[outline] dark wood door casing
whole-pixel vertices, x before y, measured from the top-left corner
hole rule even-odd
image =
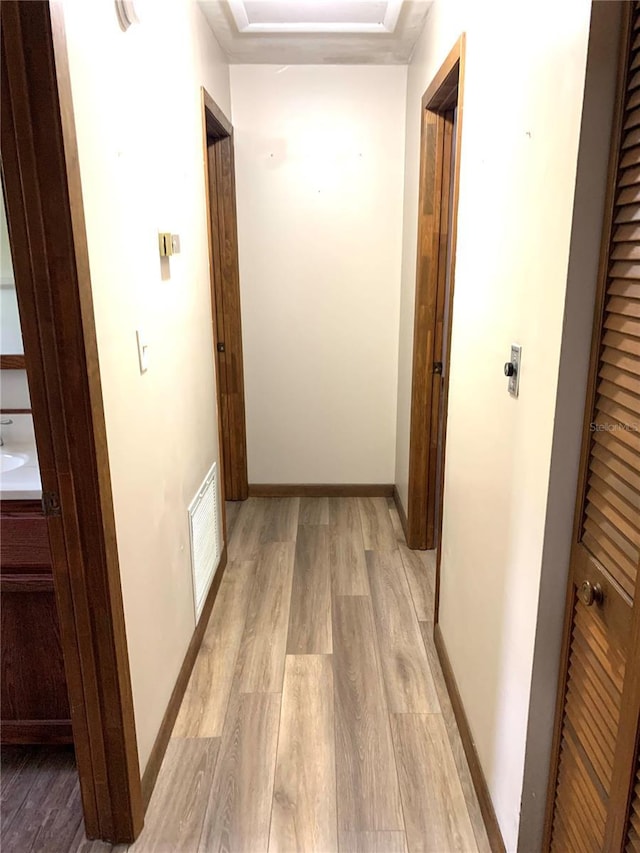
[[[209,234],[214,341],[216,352],[216,370],[219,423],[225,500],[245,500],[248,496],[248,483],[243,359],[237,225],[233,128],[207,93],[203,90],[206,136],[206,180],[208,195]]]
[[[451,336],[459,183],[459,171],[463,110],[465,35],[455,45],[422,98],[418,236],[413,351],[407,521],[405,533],[410,549],[431,549],[437,546],[441,521],[449,371],[449,341]]]
[[[2,170],[18,299],[43,491],[55,495],[57,508],[46,517],[76,753],[87,836],[117,841],[134,841],[143,825],[142,797],[109,468],[76,137],[61,4],[35,0],[27,3],[8,0],[0,4],[1,52],[1,136]]]

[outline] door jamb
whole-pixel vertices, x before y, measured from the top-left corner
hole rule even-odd
[[[237,222],[234,159],[234,139],[233,126],[203,86],[201,90],[204,131],[204,162],[207,205],[207,221],[211,286],[212,316],[218,408],[218,423],[223,473],[221,478],[227,500],[246,500],[248,496],[248,483],[241,314],[238,262]],[[220,251],[214,251],[214,242],[220,240]]]
[[[444,465],[440,465],[441,476],[440,492],[437,487],[438,456],[443,459],[445,450],[450,347],[447,351],[440,391],[433,386],[434,363],[440,361],[443,340],[450,339],[455,275],[456,242],[465,63],[465,34],[462,34],[423,95],[421,107],[420,180],[418,235],[413,354],[408,498],[406,536],[409,547],[415,549],[433,549],[439,540],[442,521],[442,492]],[[443,314],[445,301],[449,198],[453,182],[450,243],[449,314],[448,327],[444,329]],[[454,169],[444,143],[447,132],[451,133],[450,112],[457,107]],[[442,444],[438,448],[438,416],[441,393],[443,416]],[[439,573],[436,577],[436,616]]]
[[[50,497],[48,527],[79,778],[87,837],[130,843],[139,833],[144,821],[127,643],[125,628],[83,206],[62,6],[47,0],[6,0],[0,7],[3,66],[1,143],[3,179],[16,273],[16,288],[22,320],[26,368],[28,373],[43,492]]]

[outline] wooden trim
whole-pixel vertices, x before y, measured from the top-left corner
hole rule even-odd
[[[14,355],[0,355],[0,370],[25,370],[25,359],[23,354],[16,354]]]
[[[142,779],[142,796],[145,809],[148,807],[162,763],[184,696],[211,614],[215,601],[227,564],[227,549],[225,544],[221,557],[219,566],[215,574],[200,617],[191,640],[175,684],[157,736],[150,754]]]
[[[392,495],[401,523],[405,535],[405,539],[407,538],[408,526],[406,513],[400,497],[400,495],[396,485],[394,485],[393,490],[393,495]]]
[[[474,787],[477,796],[484,821],[490,846],[493,853],[505,853],[506,850],[492,802],[489,790],[475,745],[462,700],[446,649],[440,625],[434,624],[434,641],[459,731]]]
[[[21,516],[24,514],[43,514],[42,504],[40,500],[34,499],[0,499],[0,515],[17,514]]]
[[[17,414],[32,414],[32,409],[28,408],[0,408],[0,415]]]
[[[249,497],[393,497],[394,489],[394,484],[249,484]]]
[[[219,109],[204,87],[201,87],[202,118],[203,124],[202,135],[207,234],[212,306],[212,337],[214,369],[216,386],[218,442],[219,446],[219,476],[218,481],[220,485],[221,501],[222,525],[225,547],[228,541],[227,530],[226,501],[226,492],[225,483],[226,479],[225,462],[223,448],[223,432],[222,409],[220,398],[221,369],[217,353],[218,343],[217,318],[214,294],[214,266],[217,262],[213,247],[212,218],[212,201],[209,190],[209,166],[208,159],[209,131],[208,126],[215,111]]]
[[[26,3],[9,0],[0,4],[2,27],[2,120],[0,125],[3,177],[19,307],[43,490],[57,495],[61,512],[47,516],[48,528],[75,747],[87,835],[124,843],[135,840],[143,825],[141,787],[119,569],[83,207],[62,5],[38,0]]]
[[[2,745],[11,744],[17,745],[24,744],[31,745],[35,744],[52,745],[73,744],[73,735],[71,721],[51,720],[23,720],[19,721],[1,720]]]
[[[634,3],[626,3],[621,29],[616,91],[616,102],[611,131],[606,195],[603,212],[603,229],[601,238],[597,285],[594,308],[594,316],[589,360],[589,369],[582,432],[581,452],[572,538],[572,564],[574,550],[580,539],[582,518],[587,487],[589,452],[592,437],[589,427],[593,413],[596,397],[596,384],[609,264],[609,251],[613,226],[620,143],[626,95],[626,75],[634,9]],[[550,848],[553,825],[555,799],[558,777],[565,700],[567,683],[575,593],[574,573],[572,565],[569,571],[565,603],[564,624],[556,698],[556,704],[543,837],[543,850]]]
[[[27,593],[54,592],[54,581],[49,567],[42,566],[38,572],[36,567],[30,567],[28,572],[23,573],[19,573],[15,571],[0,574],[0,592]]]
[[[407,541],[410,548],[430,549],[436,547],[439,540],[442,515],[442,485],[449,375],[450,345],[443,358],[443,342],[450,341],[455,273],[456,237],[463,106],[465,39],[464,33],[456,43],[422,98],[419,211],[413,353],[409,474],[409,495],[407,511]],[[455,154],[453,159],[449,156],[452,126],[451,113],[457,107]],[[443,380],[434,384],[433,363],[443,361]],[[453,182],[451,233],[449,240],[449,193]],[[438,422],[442,394],[444,413],[441,431]],[[451,247],[448,283],[446,273],[448,242]],[[448,302],[449,313],[445,329],[444,309]]]
[[[205,118],[205,125],[206,135],[215,139],[232,136],[233,132],[233,128],[231,123],[220,108],[209,94],[204,87],[201,88]]]
[[[233,127],[203,87],[202,100],[204,135],[204,170],[207,195],[207,222],[211,281],[212,319],[218,405],[218,418],[222,465],[222,479],[227,500],[244,500],[248,495],[248,480],[240,287],[239,276]]]
[[[456,102],[458,84],[458,63],[464,58],[465,44],[465,34],[463,33],[452,48],[423,95],[422,102],[422,110],[445,111],[451,109]]]

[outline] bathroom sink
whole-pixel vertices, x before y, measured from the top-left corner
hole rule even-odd
[[[6,473],[21,467],[28,461],[28,454],[19,453],[1,452],[0,455],[0,473]]]

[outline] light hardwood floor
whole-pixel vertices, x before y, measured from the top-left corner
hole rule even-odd
[[[487,853],[490,849],[432,638],[434,574],[433,554],[408,550],[394,503],[383,498],[297,499],[254,499],[228,507],[229,562],[139,840],[128,848],[86,841],[80,823],[77,785],[67,759],[57,759],[62,776],[55,787],[44,781],[48,752],[31,766],[11,752],[3,786],[3,851],[62,853],[283,853],[454,853]]]

